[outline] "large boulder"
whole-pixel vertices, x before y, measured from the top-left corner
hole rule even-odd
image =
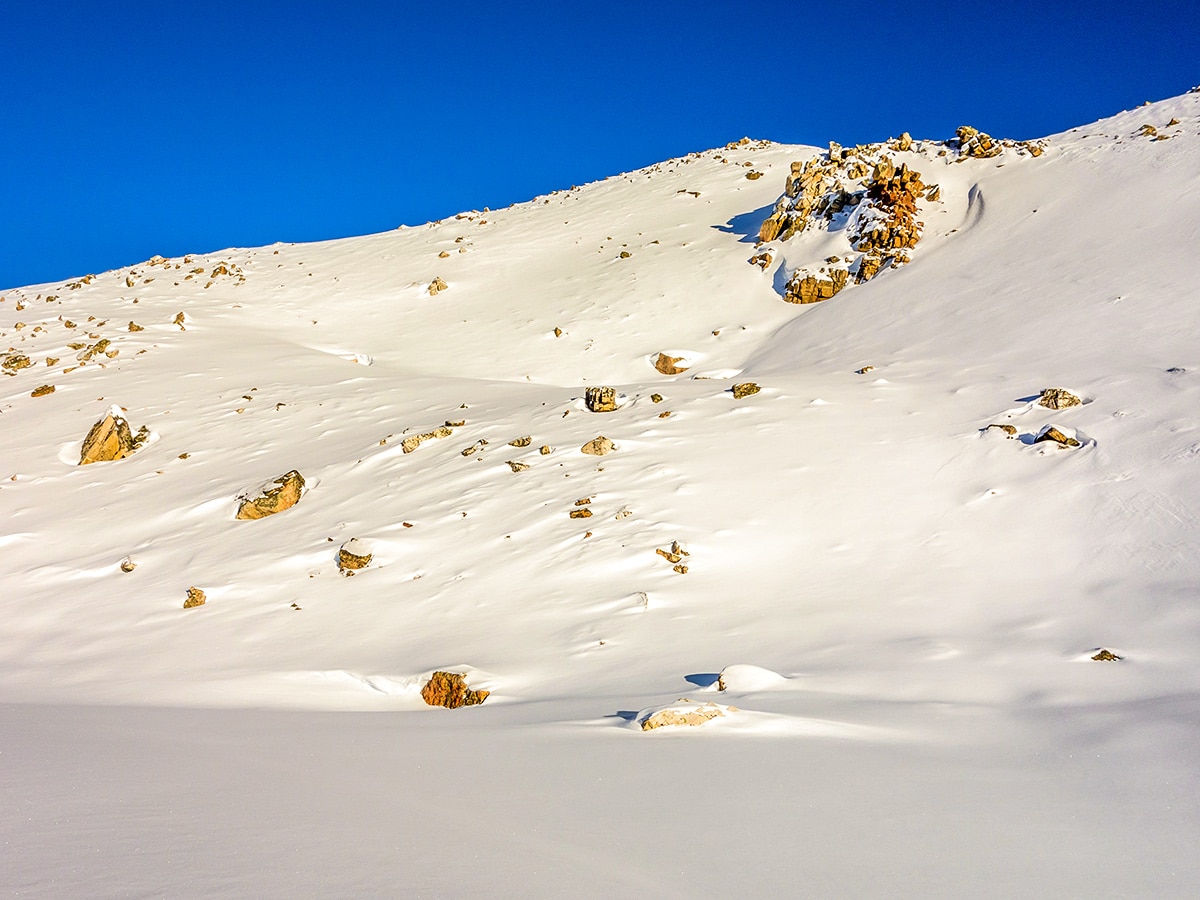
[[[297,470],[292,470],[274,479],[261,489],[257,496],[242,496],[236,518],[240,520],[255,520],[264,518],[290,508],[296,504],[301,497],[306,482]]]
[[[615,411],[618,407],[616,393],[614,387],[596,386],[585,389],[585,405],[589,411],[597,413]]]
[[[148,431],[144,428],[140,430],[137,436],[133,434],[127,421],[115,406],[105,417],[95,423],[89,431],[81,446],[79,466],[98,462],[119,460],[131,455],[148,436]]]
[[[462,707],[482,704],[491,693],[486,690],[472,690],[467,687],[466,679],[462,674],[436,670],[421,691],[421,696],[427,705],[454,709]]]

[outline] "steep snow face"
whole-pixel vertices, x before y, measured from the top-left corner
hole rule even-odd
[[[1136,807],[1140,795],[1122,771],[1187,771],[1197,720],[1200,545],[1200,324],[1195,305],[1194,245],[1200,230],[1200,94],[1188,94],[1045,139],[1045,153],[959,159],[952,145],[924,140],[886,153],[940,191],[919,201],[921,236],[908,261],[810,306],[783,302],[792,275],[852,254],[850,212],[787,238],[757,243],[793,168],[827,151],[747,141],[514,205],[369,237],[154,261],[73,282],[6,290],[0,308],[4,371],[0,395],[0,700],[45,703],[376,710],[404,713],[410,750],[430,753],[469,734],[504,744],[490,764],[532,779],[519,761],[561,747],[594,756],[596,741],[654,741],[655,763],[619,745],[663,785],[711,739],[742,772],[758,771],[755,741],[847,742],[878,784],[901,746],[907,773],[933,784],[945,754],[966,783],[992,768],[995,801],[1020,796],[1020,762],[1051,747],[1101,748],[1108,755],[1094,774]],[[82,438],[113,406],[144,439],[127,458],[78,467]],[[740,713],[697,728],[639,731],[637,713],[716,698]],[[480,710],[429,710],[420,691],[434,669],[461,674],[488,698]],[[292,507],[239,522],[238,503],[295,469],[304,480]],[[931,791],[921,814],[952,831],[954,791]],[[1053,410],[1037,402],[1045,387],[1067,388],[1081,403]],[[585,388],[612,386],[613,411],[589,411]],[[1150,835],[1187,834],[1189,823],[1154,816]],[[504,797],[485,790],[486,822],[500,827]],[[369,561],[349,576],[338,568],[341,548]],[[1052,425],[1078,446],[1037,440]],[[416,785],[414,803],[429,810],[439,799]],[[614,448],[603,456],[582,449],[602,435]],[[604,805],[600,820],[620,830],[620,810]],[[1119,872],[1144,885],[1150,862]],[[205,604],[184,610],[189,587],[204,592]],[[481,761],[462,749],[444,758],[477,767]],[[677,375],[655,369],[660,355],[676,360]],[[761,389],[736,399],[731,387],[752,382]]]

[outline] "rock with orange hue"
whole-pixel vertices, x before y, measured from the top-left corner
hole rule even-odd
[[[470,690],[467,686],[465,678],[462,674],[440,671],[436,671],[422,689],[421,695],[427,705],[456,709],[462,707],[482,704],[491,693],[485,690]]]
[[[305,480],[297,470],[291,470],[268,483],[257,496],[242,496],[236,518],[240,520],[255,520],[264,518],[290,508],[296,504],[302,496]]]

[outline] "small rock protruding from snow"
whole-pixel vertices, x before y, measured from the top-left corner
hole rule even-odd
[[[992,423],[982,430],[986,433],[999,432],[1005,434],[1007,438],[1011,439],[1016,437],[1018,431],[1016,427],[1010,424],[1006,424]]]
[[[184,609],[192,608],[204,605],[206,602],[206,594],[200,589],[194,586],[188,588],[186,597],[183,604]]]
[[[724,667],[719,675],[716,685],[718,691],[750,692],[773,689],[784,683],[786,679],[776,672],[758,666],[745,664],[737,664]]]
[[[725,717],[728,712],[737,712],[737,707],[708,702],[697,704],[687,698],[681,698],[674,703],[666,706],[642,711],[636,719],[642,731],[651,731],[663,727],[686,726],[701,726],[719,718]]]
[[[405,454],[412,452],[422,443],[431,439],[438,439],[449,437],[452,433],[450,426],[441,426],[429,432],[410,436],[404,439],[401,444],[402,450]]]
[[[274,479],[261,489],[257,496],[242,496],[236,518],[240,520],[258,520],[293,507],[300,500],[305,484],[305,480],[296,469],[290,471]]]
[[[365,542],[354,537],[340,546],[337,560],[338,568],[345,576],[351,576],[357,571],[366,568],[372,560],[373,556]]]
[[[586,443],[580,448],[582,453],[595,456],[603,456],[617,449],[615,443],[610,439],[604,435],[600,435]]]
[[[130,557],[126,557],[120,562],[119,567],[122,573],[131,573],[136,569],[137,565]]]
[[[1056,427],[1052,425],[1046,425],[1039,433],[1033,443],[1051,442],[1056,444],[1061,448],[1075,448],[1081,446],[1080,441],[1073,437],[1068,436]]]
[[[1119,661],[1124,658],[1105,648],[1099,648],[1097,652],[1089,658],[1094,661]]]
[[[741,399],[759,393],[761,389],[757,383],[751,382],[746,382],[733,385],[731,389],[734,399]]]
[[[113,407],[107,415],[92,426],[84,440],[81,447],[79,465],[85,465],[97,462],[119,460],[131,455],[149,436],[148,430],[143,427],[136,436],[131,431],[128,423],[118,407]]]
[[[429,296],[435,296],[440,292],[448,289],[448,285],[444,280],[439,277],[435,277],[428,287]]]
[[[689,366],[679,364],[686,362],[686,357],[682,356],[673,356],[669,355],[665,352],[660,352],[655,360],[653,364],[655,369],[660,373],[664,375],[676,375],[687,371]]]
[[[1080,397],[1064,388],[1051,387],[1043,390],[1038,399],[1038,405],[1049,409],[1056,410],[1081,405],[1082,401]]]
[[[432,706],[439,706],[451,709],[482,704],[491,693],[486,690],[469,690],[464,674],[436,670],[421,690],[421,695],[426,704]]]
[[[612,412],[618,409],[616,393],[615,388],[604,386],[595,386],[586,389],[584,398],[587,409],[594,413]]]

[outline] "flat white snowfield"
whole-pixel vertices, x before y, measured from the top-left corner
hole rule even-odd
[[[883,183],[874,168],[795,235],[757,243],[796,162],[830,162],[824,150],[746,141],[519,204],[363,238],[157,259],[83,279],[0,291],[0,886],[12,897],[1114,896],[1195,897],[1200,879],[1200,517],[1200,93],[1191,93],[987,157],[967,156],[953,137],[862,150],[921,176],[910,261],[854,283]],[[111,414],[129,427],[125,458],[79,465],[88,429]],[[484,703],[452,710],[427,706],[420,692],[437,670],[463,674]],[[295,506],[258,518],[237,518],[242,507],[294,469],[304,481]],[[832,298],[802,306],[784,301],[807,273],[815,283],[850,273]],[[610,386],[614,410],[591,412],[585,389]],[[343,575],[348,553],[366,566]]]

